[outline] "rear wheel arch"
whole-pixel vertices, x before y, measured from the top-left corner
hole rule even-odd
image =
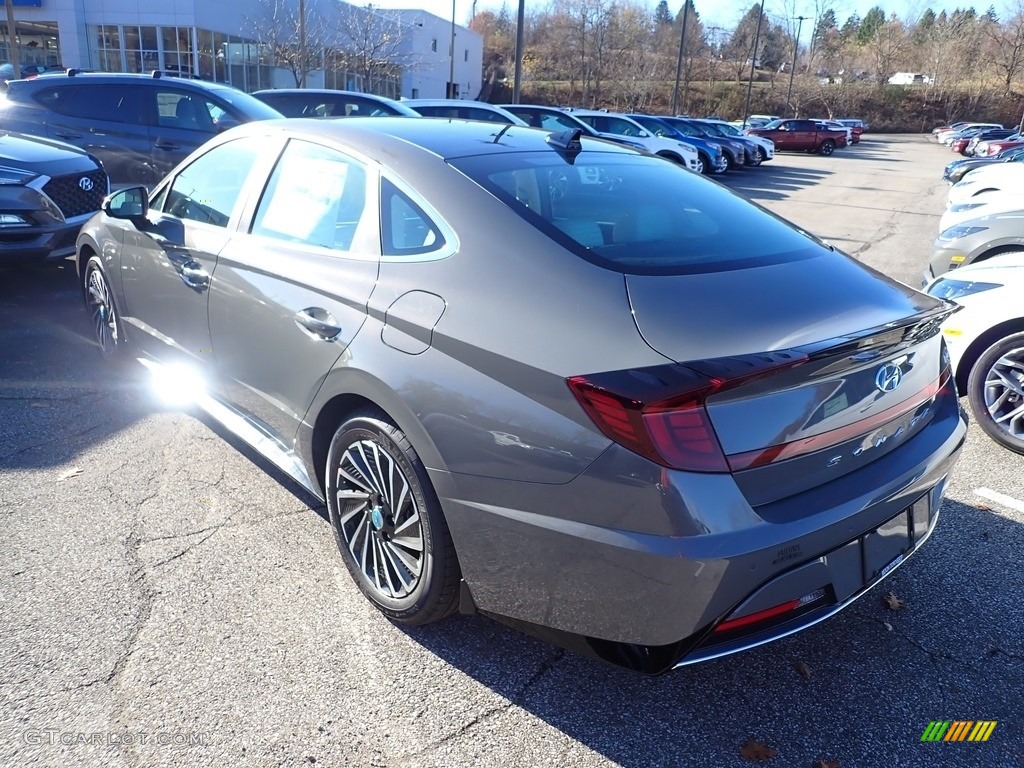
[[[980,335],[970,344],[961,357],[955,376],[958,393],[962,395],[966,394],[969,375],[974,366],[983,353],[1000,339],[1017,333],[1024,332],[1024,317],[1009,320],[992,327]]]
[[[337,428],[354,413],[368,409],[375,409],[381,412],[403,432],[427,468],[444,468],[444,464],[434,443],[419,420],[397,395],[383,385],[373,386],[360,378],[348,378],[343,382],[345,386],[336,386],[336,393],[319,406],[312,424],[312,434],[310,440],[310,456],[313,466],[314,480],[322,492],[326,487],[324,472],[331,441]]]

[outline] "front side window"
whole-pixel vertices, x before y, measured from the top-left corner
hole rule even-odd
[[[331,148],[305,141],[292,139],[278,161],[263,193],[251,229],[251,233],[278,240],[346,252],[350,251],[361,223],[365,220],[367,176],[365,169],[358,162]]]
[[[584,139],[584,149],[570,164],[556,152],[516,153],[455,158],[449,162],[507,205],[516,214],[570,250],[595,263],[624,273],[675,274],[731,270],[829,254],[818,241],[728,190],[657,158],[594,150],[591,141]]]
[[[179,218],[209,224],[220,227],[226,227],[251,171],[261,151],[261,138],[249,137],[219,145],[197,159],[178,174],[171,183],[164,205],[165,213]]]

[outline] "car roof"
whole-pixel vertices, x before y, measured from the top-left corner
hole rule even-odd
[[[371,157],[382,156],[400,157],[418,148],[444,159],[476,155],[521,152],[551,152],[556,150],[546,141],[551,132],[526,126],[508,125],[478,121],[440,118],[413,120],[403,117],[355,117],[342,120],[322,120],[306,118],[289,118],[248,123],[226,132],[222,136],[273,131],[337,141]],[[584,152],[589,148],[606,153],[640,154],[626,147],[583,136]]]
[[[19,81],[28,84],[37,83],[41,86],[51,87],[63,78],[66,82],[107,84],[131,82],[146,83],[169,81],[176,85],[190,87],[208,91],[229,90],[238,90],[228,84],[203,80],[188,76],[179,76],[162,72],[158,74],[126,73],[84,72],[76,70],[68,70],[67,72]]]

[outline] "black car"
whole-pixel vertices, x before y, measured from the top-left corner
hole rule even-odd
[[[1024,147],[1013,147],[991,156],[967,158],[950,162],[944,169],[943,180],[951,184],[957,184],[970,171],[980,167],[1002,162],[1024,162]]]
[[[74,254],[76,237],[82,225],[100,209],[103,199],[109,191],[107,177],[97,160],[86,152],[66,144],[34,137],[9,133],[0,135],[0,264],[61,258]]]
[[[420,117],[419,113],[394,100],[372,94],[328,89],[275,89],[253,92],[253,96],[287,117],[325,118],[358,117],[401,116]]]
[[[68,69],[67,74],[12,81],[0,86],[0,129],[59,140],[78,146],[98,158],[114,186],[154,184],[199,146],[224,129],[254,120],[280,118],[281,114],[255,98],[226,85],[173,76],[159,71],[152,74],[91,74]]]

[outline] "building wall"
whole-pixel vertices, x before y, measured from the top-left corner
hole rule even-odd
[[[452,21],[420,10],[400,11],[409,33],[403,41],[402,51],[408,59],[402,85],[402,96],[408,98],[444,98],[447,94],[447,87],[453,63],[450,53],[452,34]],[[476,99],[482,87],[483,40],[480,35],[464,27],[455,25],[454,81],[459,99]]]
[[[255,58],[241,38],[252,40],[265,8],[259,0],[40,0],[41,7],[15,6],[16,21],[57,23],[61,66],[103,69],[119,56],[105,57],[98,53],[99,27],[121,25],[120,48],[126,47],[124,26],[160,27],[174,38],[174,27],[189,40],[196,56],[184,66],[198,72],[239,86],[253,91],[258,87],[295,87],[294,79],[288,70],[255,68]],[[442,98],[447,94],[450,72],[454,67],[454,83],[459,99],[476,98],[482,86],[482,37],[463,26],[455,25],[454,62],[450,53],[452,21],[423,11],[368,11],[365,7],[331,0],[305,0],[310,39],[331,19],[337,24],[338,12],[358,15],[377,12],[402,28],[393,55],[395,63],[402,68],[401,97]],[[360,77],[338,77],[336,73],[313,72],[307,75],[307,87],[350,83],[367,90],[380,90]],[[253,58],[233,68],[199,61],[203,56],[216,57],[220,51],[222,64],[241,53]],[[170,66],[157,55],[144,56],[140,70]],[[299,0],[285,0],[295,10]],[[218,50],[205,51],[211,45]],[[389,88],[398,89],[397,81]]]

